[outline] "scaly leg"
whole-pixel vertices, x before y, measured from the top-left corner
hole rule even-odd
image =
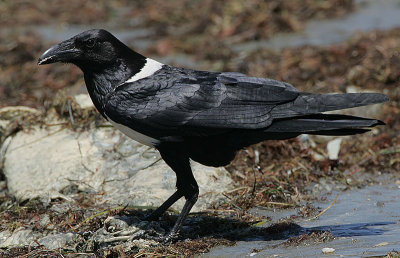
[[[191,209],[196,202],[198,198],[198,192],[188,199],[187,198],[185,204],[174,225],[170,232],[168,234],[163,241],[168,242],[172,240],[178,236],[179,231],[182,226],[184,221],[187,217]]]
[[[156,220],[172,205],[178,200],[182,197],[183,197],[183,193],[178,191],[177,191],[172,195],[159,207],[148,216],[147,215],[146,220],[151,220],[149,221]]]
[[[157,147],[164,161],[170,166],[177,176],[177,191],[172,196],[150,215],[150,218],[157,218],[167,209],[180,198],[184,196],[186,200],[185,204],[175,224],[164,240],[167,242],[176,237],[184,221],[188,215],[191,209],[198,199],[199,189],[196,181],[193,175],[190,165],[189,158],[183,148],[179,143],[170,143]]]

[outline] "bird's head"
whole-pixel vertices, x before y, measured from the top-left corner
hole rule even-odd
[[[51,47],[41,55],[38,61],[38,65],[48,64],[58,62],[71,63],[76,65],[84,71],[96,70],[100,70],[108,66],[117,64],[122,58],[133,54],[137,54],[137,59],[142,57],[138,54],[130,49],[110,33],[108,31],[100,29],[93,29],[81,33],[69,39]]]

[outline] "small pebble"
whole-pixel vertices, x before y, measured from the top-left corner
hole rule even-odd
[[[323,254],[333,253],[335,250],[334,248],[323,248],[322,251]]]

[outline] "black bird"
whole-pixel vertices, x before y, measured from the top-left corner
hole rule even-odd
[[[177,174],[176,192],[148,217],[155,220],[181,197],[185,197],[186,202],[173,228],[164,239],[168,240],[176,237],[181,226],[198,197],[199,190],[190,166],[190,159],[209,166],[224,166],[230,163],[239,149],[266,140],[278,140],[292,138],[304,133],[322,135],[350,135],[367,132],[370,127],[384,124],[378,120],[344,115],[324,114],[322,112],[374,104],[389,101],[386,95],[375,93],[334,94],[317,94],[300,92],[290,84],[272,79],[251,77],[240,73],[199,71],[166,65],[145,57],[129,48],[110,33],[104,30],[89,30],[75,36],[48,49],[38,60],[39,65],[62,62],[75,64],[83,71],[87,89],[95,106],[104,118],[111,122],[114,126],[133,139],[157,149],[163,159]]]

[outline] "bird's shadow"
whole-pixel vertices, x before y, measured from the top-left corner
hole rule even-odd
[[[389,225],[394,224],[398,224],[395,222],[367,222],[363,223],[355,223],[347,224],[333,225],[305,228],[306,230],[311,231],[319,230],[322,231],[330,231],[333,236],[338,237],[342,237],[365,236],[372,236],[381,235],[390,230],[388,229],[381,228],[381,226]]]
[[[283,222],[271,224],[265,223],[269,226],[257,226],[261,223],[247,222],[236,218],[224,217],[220,217],[204,214],[192,215],[187,218],[180,232],[180,239],[195,239],[208,237],[225,239],[233,241],[261,241],[284,240],[302,235],[309,235],[315,232],[327,232],[334,237],[372,236],[384,234],[388,230],[381,227],[386,225],[395,224],[397,222],[371,222],[321,226],[315,227],[303,227],[293,222]],[[167,233],[172,227],[178,215],[165,215],[158,221],[154,222]],[[127,218],[132,217],[140,218],[139,223],[134,222],[135,226],[142,228],[148,227],[143,225],[144,217],[150,213],[143,211],[135,211],[125,214]]]

